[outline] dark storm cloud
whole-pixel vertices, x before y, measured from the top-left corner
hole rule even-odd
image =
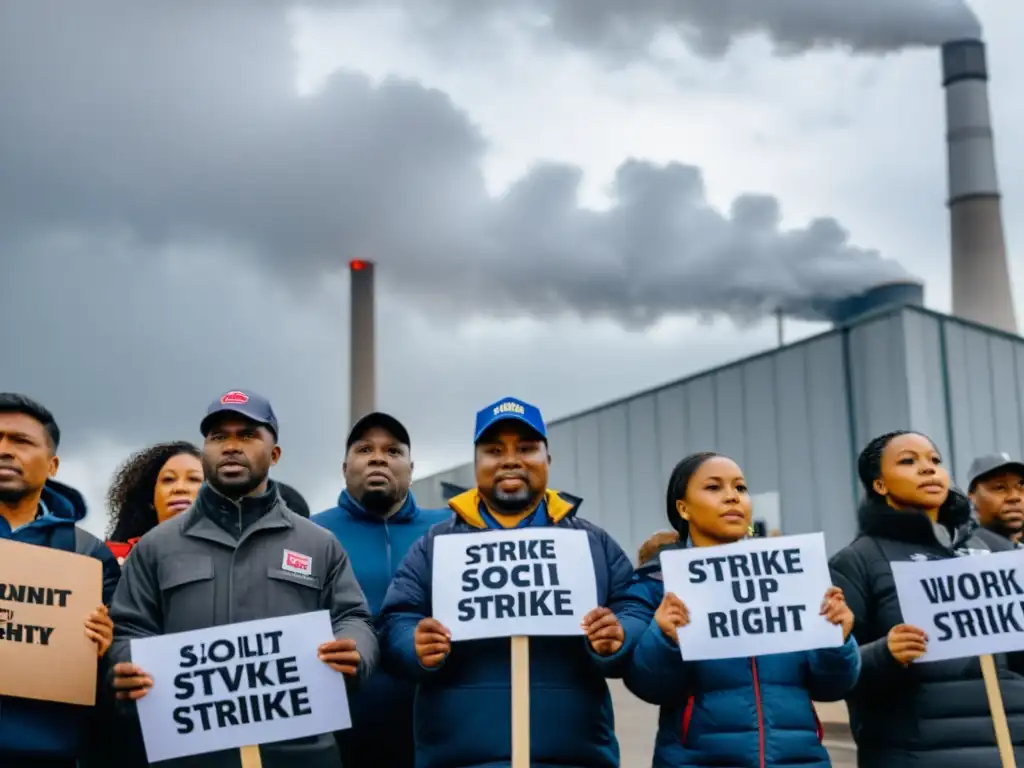
[[[282,4],[109,2],[70,4],[42,1],[6,6],[0,32],[0,101],[4,106],[4,129],[0,134],[0,218],[9,253],[18,253],[12,239],[52,231],[130,234],[151,250],[172,244],[216,243],[250,257],[296,286],[310,285],[355,255],[379,259],[384,280],[395,290],[431,313],[607,316],[629,327],[645,326],[667,313],[726,312],[745,319],[780,306],[800,312],[811,298],[843,296],[904,272],[895,264],[850,243],[841,225],[828,217],[799,229],[782,229],[779,201],[770,196],[744,195],[724,214],[708,205],[698,167],[627,160],[615,174],[613,207],[598,213],[579,204],[580,168],[554,164],[539,165],[496,199],[487,194],[480,166],[487,144],[471,121],[441,92],[394,78],[376,86],[361,74],[339,73],[313,98],[294,94],[294,56]],[[487,303],[463,298],[485,289]]]
[[[24,245],[19,261],[5,265],[0,287],[0,318],[4,332],[0,361],[0,390],[25,391],[51,407],[63,429],[62,456],[67,462],[88,458],[93,466],[102,466],[112,450],[122,455],[155,441],[173,439],[200,440],[198,425],[210,401],[228,389],[251,388],[270,397],[279,416],[284,456],[274,475],[299,487],[312,503],[328,503],[323,490],[339,482],[347,425],[347,306],[344,279],[328,279],[298,295],[268,273],[253,270],[215,251],[153,252],[136,239],[50,235]],[[770,327],[743,333],[693,333],[681,354],[679,339],[666,340],[663,355],[652,338],[637,344],[615,343],[615,365],[604,365],[598,378],[588,365],[561,364],[569,342],[574,360],[602,360],[609,354],[609,337],[599,327],[581,335],[556,325],[545,334],[510,333],[496,350],[493,336],[439,331],[404,312],[394,297],[384,297],[379,306],[378,406],[400,417],[413,434],[415,459],[425,463],[439,452],[457,462],[470,459],[474,410],[510,393],[541,404],[549,420],[764,347],[773,339]],[[91,478],[94,513],[102,517],[98,503],[108,477]],[[467,372],[466,360],[485,361],[489,376]]]
[[[955,37],[979,35],[978,19],[964,0],[681,0],[450,0],[322,0],[312,5],[399,6],[408,13],[410,23],[430,43],[454,33],[464,33],[463,40],[479,38],[480,33],[506,31],[511,27],[530,32],[544,42],[559,42],[604,55],[621,64],[649,56],[652,42],[663,32],[674,33],[696,53],[709,58],[722,57],[739,38],[753,34],[766,35],[780,55],[795,55],[814,48],[844,47],[855,52],[877,54],[914,46],[934,46]]]

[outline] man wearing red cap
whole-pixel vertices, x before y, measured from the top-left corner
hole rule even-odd
[[[143,698],[154,685],[167,685],[130,662],[132,639],[328,609],[336,639],[318,647],[319,658],[356,686],[371,675],[379,652],[367,605],[344,549],[329,532],[287,509],[269,472],[280,456],[278,421],[268,401],[252,392],[233,390],[212,403],[202,421],[204,482],[192,508],[143,535],[127,560],[110,610],[116,627],[111,654],[114,663],[114,685],[119,699],[129,703]],[[305,768],[338,768],[341,760],[333,735],[260,746],[264,768],[276,768],[300,764]],[[166,765],[194,768],[238,768],[238,750],[167,761]],[[298,573],[285,567],[292,557],[301,559],[306,570]]]

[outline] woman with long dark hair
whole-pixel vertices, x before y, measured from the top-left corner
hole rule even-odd
[[[108,494],[108,506],[111,517],[107,544],[121,564],[139,539],[157,525],[189,508],[196,497],[204,478],[199,449],[189,442],[180,441],[157,444],[134,454],[118,469]]]
[[[742,470],[729,458],[713,453],[697,453],[683,459],[675,468],[668,485],[666,513],[679,539],[656,533],[661,550],[652,554],[648,546],[642,551],[647,562],[637,569],[633,592],[646,607],[649,624],[636,644],[624,676],[627,687],[641,699],[661,707],[653,760],[654,768],[710,768],[715,765],[736,768],[779,768],[799,765],[805,768],[826,768],[831,765],[822,737],[812,701],[840,701],[855,684],[860,664],[857,646],[850,634],[854,621],[839,588],[827,588],[820,611],[830,623],[842,626],[845,642],[841,647],[754,657],[687,662],[680,653],[676,631],[690,622],[684,595],[664,592],[660,554],[671,547],[710,547],[737,542],[751,535],[752,504]]]
[[[929,438],[916,432],[897,431],[878,436],[865,447],[858,460],[858,472],[866,497],[859,510],[859,534],[855,541],[837,554],[830,563],[835,583],[843,588],[855,617],[854,632],[862,651],[862,675],[848,702],[853,735],[858,747],[858,765],[864,768],[900,768],[927,765],[932,768],[997,768],[1001,765],[978,658],[912,664],[927,651],[928,638],[922,629],[904,624],[890,566],[893,561],[938,560],[989,552],[979,536],[968,499],[951,485],[940,452]],[[1020,654],[996,656],[1002,693],[1019,764],[1024,760],[1024,678],[1014,670],[1022,668]]]

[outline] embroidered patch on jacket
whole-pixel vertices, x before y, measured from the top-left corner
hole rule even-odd
[[[289,550],[284,550],[281,569],[289,572],[307,576],[311,575],[312,571],[312,557],[310,556]]]

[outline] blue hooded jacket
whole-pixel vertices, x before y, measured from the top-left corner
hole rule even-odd
[[[97,707],[90,707],[10,697],[0,697],[0,766],[17,759],[36,758],[66,759],[85,758],[91,746],[89,737],[100,721],[101,710],[107,706],[104,685],[97,685]],[[108,607],[120,575],[120,569],[114,556],[101,540],[75,527],[86,516],[86,507],[83,497],[74,489],[51,480],[45,485],[41,498],[41,513],[33,522],[12,531],[6,519],[0,517],[0,539],[40,546],[50,547],[93,557],[101,561],[103,568],[103,601]],[[105,680],[102,661],[99,666],[99,681]]]
[[[339,496],[337,506],[313,516],[311,520],[333,533],[345,549],[373,616],[378,614],[391,580],[409,549],[433,525],[451,517],[451,510],[426,510],[419,508],[411,491],[402,507],[386,520],[365,510],[345,489]],[[383,669],[379,669],[349,698],[354,727],[340,734],[339,741],[348,767],[357,768],[374,765],[413,768],[412,711],[414,687],[410,682],[396,678]]]
[[[628,689],[641,699],[661,707],[652,768],[708,768],[727,765],[733,768],[780,768],[787,765],[805,768],[829,768],[831,763],[821,740],[821,728],[812,701],[839,701],[853,689],[860,671],[859,649],[852,635],[842,647],[745,658],[684,662],[678,645],[664,635],[652,618],[664,595],[659,552],[650,562],[638,567],[630,593],[643,607],[644,629],[623,677]]]
[[[510,643],[508,637],[456,643],[441,666],[425,669],[416,656],[413,637],[418,622],[432,614],[433,543],[437,535],[476,532],[490,527],[476,490],[471,490],[449,501],[457,516],[436,526],[411,549],[389,588],[378,623],[383,663],[418,684],[415,702],[416,768],[477,768],[509,766],[511,754],[511,684]],[[531,729],[531,764],[551,768],[618,768],[620,761],[611,700],[605,677],[619,677],[633,643],[627,628],[624,646],[612,657],[597,656],[584,637],[534,637],[530,639]],[[633,568],[627,556],[607,533],[575,515],[577,506],[550,489],[541,508],[521,525],[549,525],[585,531],[589,536],[599,604],[613,609],[625,629],[631,623],[628,615],[638,607],[628,593]]]

